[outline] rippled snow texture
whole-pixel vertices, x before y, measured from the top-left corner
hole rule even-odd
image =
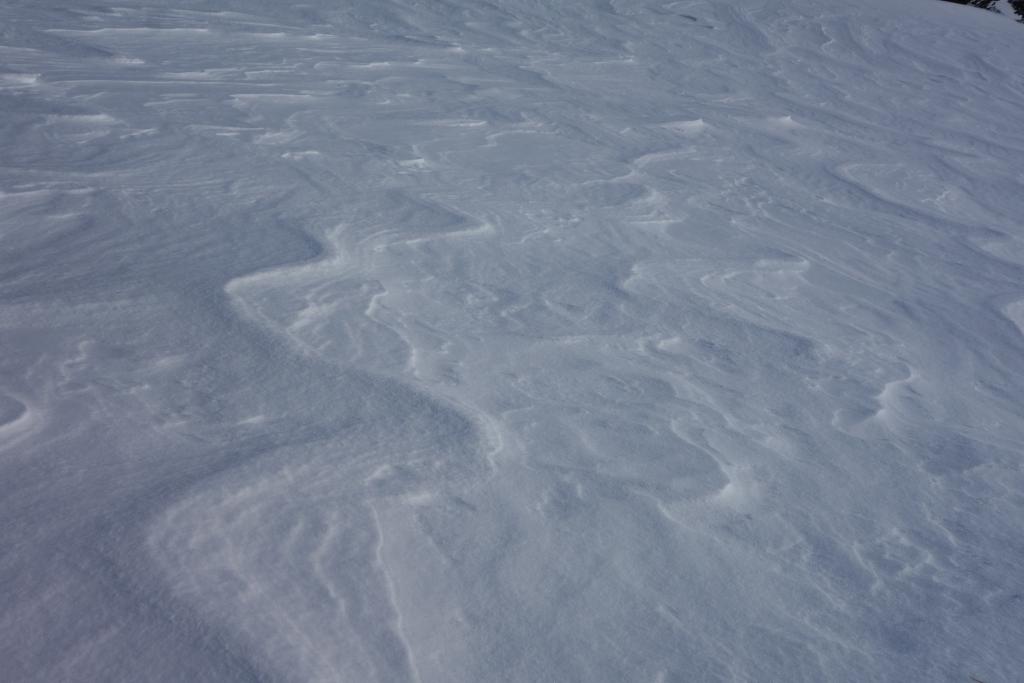
[[[97,3],[9,0],[0,10],[0,675],[10,681],[837,681],[1013,681],[1024,671],[1024,223],[1024,31],[990,14],[928,0],[564,0],[350,0]]]

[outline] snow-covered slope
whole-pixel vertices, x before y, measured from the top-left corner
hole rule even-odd
[[[993,14],[929,0],[432,0],[215,0],[190,2],[9,0],[0,10],[0,678],[10,681],[969,681],[1014,681],[1024,669],[1024,224],[1024,33]]]

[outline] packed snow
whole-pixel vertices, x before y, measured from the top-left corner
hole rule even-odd
[[[7,0],[0,9],[0,673],[4,681],[341,681],[362,682],[1021,681],[1024,655],[1024,29],[1003,17],[933,0],[371,0],[69,1]]]

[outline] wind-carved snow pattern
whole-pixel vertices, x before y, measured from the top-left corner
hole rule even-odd
[[[0,560],[0,662],[12,680],[558,681],[827,680],[1012,680],[1024,666],[1020,648],[1024,321],[1022,77],[1019,27],[939,3],[707,1],[420,3],[396,0],[291,4],[215,0],[198,9],[156,8],[129,0],[112,7],[17,2],[0,10],[0,343],[0,509],[6,554]]]

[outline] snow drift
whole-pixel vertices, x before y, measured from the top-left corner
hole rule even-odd
[[[13,0],[0,7],[0,656],[6,680],[581,681],[1011,681],[1023,670],[1024,442],[1024,45],[1019,26],[988,13],[928,0],[778,0],[366,1],[97,3]]]

